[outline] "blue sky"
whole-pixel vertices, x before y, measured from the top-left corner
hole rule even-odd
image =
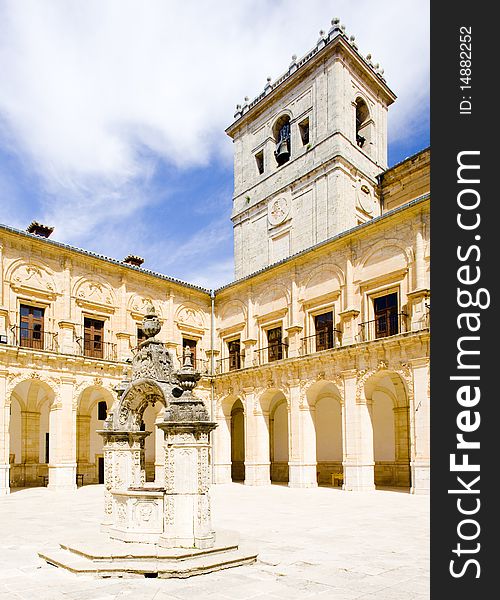
[[[54,239],[119,259],[130,253],[145,257],[144,267],[212,288],[232,280],[232,225],[230,221],[232,186],[232,143],[223,130],[232,122],[235,106],[246,94],[252,99],[262,91],[268,75],[274,80],[287,68],[293,53],[300,57],[315,45],[320,28],[328,30],[332,16],[339,16],[365,56],[369,51],[385,70],[386,81],[399,97],[389,112],[389,165],[394,164],[429,144],[429,2],[425,0],[248,0],[207,2],[200,0],[49,0],[0,0],[0,222],[23,229],[34,219],[55,226]]]

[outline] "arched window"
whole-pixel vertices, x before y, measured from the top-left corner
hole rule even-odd
[[[367,104],[363,99],[359,98],[356,101],[356,143],[361,148],[366,148],[371,141],[371,126],[373,123],[371,119]]]
[[[105,420],[107,417],[107,406],[106,401],[100,401],[98,404],[98,420]]]
[[[273,134],[276,144],[276,149],[274,153],[278,165],[280,166],[289,160],[291,155],[291,141],[290,118],[288,115],[282,115],[276,122],[273,128]]]

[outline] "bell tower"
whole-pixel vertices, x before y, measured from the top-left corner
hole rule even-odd
[[[372,63],[371,56],[361,57],[353,36],[348,38],[338,19],[333,19],[331,28],[327,33],[322,31],[315,47],[299,60],[294,54],[287,71],[273,82],[268,78],[263,92],[253,100],[237,106],[235,121],[225,131],[234,141],[234,189],[232,219],[234,227],[235,275],[238,279],[332,237],[381,214],[376,177],[387,168],[387,110],[396,98],[385,82],[382,69]]]

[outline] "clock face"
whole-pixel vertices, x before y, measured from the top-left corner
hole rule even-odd
[[[279,198],[270,202],[268,209],[268,220],[271,225],[277,225],[283,222],[287,218],[289,211],[289,204],[286,198]]]

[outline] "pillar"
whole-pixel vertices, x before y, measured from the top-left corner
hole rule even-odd
[[[370,407],[366,400],[363,387],[359,389],[359,398],[357,398],[357,370],[349,370],[342,373],[344,380],[343,429],[344,449],[343,465],[344,479],[343,489],[351,491],[370,491],[375,489],[374,478],[373,436],[370,413]]]
[[[9,460],[10,446],[10,404],[7,397],[7,371],[0,371],[0,496],[10,494],[10,464]]]
[[[316,436],[314,416],[314,411],[301,397],[300,380],[290,380],[290,407],[289,434],[290,438],[289,461],[289,487],[309,488],[317,486]]]
[[[253,388],[244,388],[245,402],[245,485],[271,485],[270,472],[270,451],[269,424],[269,414],[264,414],[260,405],[255,400],[255,393]]]
[[[410,361],[410,367],[413,379],[413,398],[410,397],[410,422],[414,422],[410,430],[412,438],[412,453],[410,465],[411,469],[411,493],[418,494],[430,494],[430,409],[429,386],[429,357],[424,357]]]
[[[208,549],[215,545],[215,533],[212,528],[209,491],[210,478],[209,457],[209,433],[216,427],[215,423],[198,421],[200,422],[163,422],[158,426],[164,431],[165,471],[164,530],[158,542],[160,546],[171,548],[175,547]]]
[[[49,480],[48,487],[53,490],[76,490],[76,484],[76,406],[73,402],[74,377],[62,376],[59,391],[59,398],[55,400],[50,410],[49,419],[50,444],[49,455]]]

